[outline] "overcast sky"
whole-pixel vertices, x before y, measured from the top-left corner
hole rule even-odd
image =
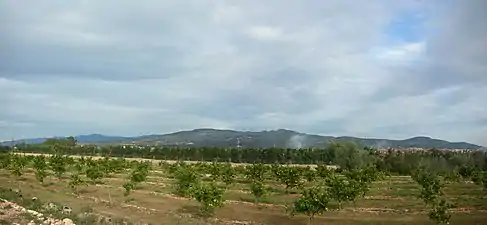
[[[186,0],[148,1],[93,0],[77,1],[2,1],[0,10],[0,139],[73,135],[96,133],[127,136],[167,132],[206,127],[256,131],[284,128],[308,133],[401,139],[422,135],[454,141],[467,141],[487,146],[487,0],[433,0],[429,1],[351,0],[322,1],[310,0],[216,0],[212,1]]]

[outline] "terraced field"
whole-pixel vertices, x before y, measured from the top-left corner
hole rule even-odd
[[[146,182],[142,182],[129,196],[124,196],[123,183],[127,181],[127,173],[111,174],[96,185],[80,186],[76,195],[68,186],[69,178],[69,171],[61,180],[50,176],[41,184],[36,180],[33,169],[28,168],[20,178],[14,176],[8,171],[0,169],[0,187],[7,189],[20,189],[24,198],[35,196],[44,201],[54,202],[71,207],[74,213],[89,211],[111,218],[115,221],[128,221],[134,224],[277,224],[308,224],[308,219],[304,216],[290,216],[287,207],[299,196],[299,192],[286,192],[284,186],[270,179],[266,179],[266,184],[272,191],[259,203],[255,205],[253,196],[249,192],[249,182],[240,175],[224,194],[225,206],[217,210],[215,216],[210,218],[201,218],[198,213],[198,205],[196,201],[174,195],[174,180],[167,171],[157,166],[153,166]],[[426,213],[423,202],[417,198],[419,187],[409,176],[392,176],[380,181],[374,182],[368,194],[354,203],[347,204],[342,211],[327,212],[316,217],[313,224],[431,224]],[[452,224],[484,224],[487,219],[487,196],[480,186],[466,181],[452,183],[447,185],[445,193],[448,198],[455,206],[452,210]]]

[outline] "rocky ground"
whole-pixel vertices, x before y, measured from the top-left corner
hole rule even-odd
[[[53,218],[52,215],[45,215],[42,213],[32,210],[27,209],[15,203],[8,201],[4,199],[0,199],[0,221],[9,223],[22,225],[20,224],[34,225],[38,224],[47,225],[76,225],[72,220],[68,218],[60,219]],[[45,206],[47,208],[51,207],[51,208],[55,207],[52,203]],[[69,213],[70,209],[66,208],[66,213]]]

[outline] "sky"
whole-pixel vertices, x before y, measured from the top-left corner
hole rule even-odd
[[[316,1],[266,0],[216,0],[118,1],[113,0],[53,1],[18,0],[1,2],[0,8],[0,140],[73,135],[96,133],[129,136],[166,133],[197,128],[211,128],[259,131],[283,128],[313,134],[403,139],[415,136],[427,136],[453,141],[466,141],[487,146],[487,0],[421,0],[407,1],[373,0],[367,1],[345,0]]]

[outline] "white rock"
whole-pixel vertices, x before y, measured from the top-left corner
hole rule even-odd
[[[33,215],[36,216],[39,214],[37,211],[31,210],[27,210],[28,213]]]
[[[48,206],[48,208],[53,209],[58,207],[53,203],[49,203]]]
[[[71,219],[67,218],[66,218],[62,220],[63,224],[64,225],[74,225],[73,221]]]

